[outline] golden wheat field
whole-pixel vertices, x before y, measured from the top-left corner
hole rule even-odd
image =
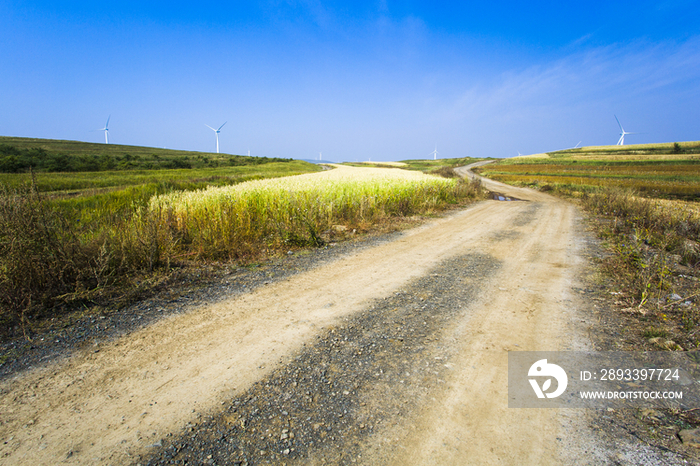
[[[695,154],[659,154],[655,153],[639,154],[624,153],[620,150],[616,152],[611,150],[610,154],[593,151],[581,153],[566,152],[566,156],[554,154],[554,157],[522,157],[504,160],[500,163],[486,166],[480,171],[485,175],[501,182],[540,186],[544,184],[555,186],[579,187],[583,189],[597,189],[607,187],[613,187],[638,191],[653,197],[682,197],[687,200],[700,196],[700,165]]]
[[[473,189],[461,181],[398,169],[335,166],[333,170],[284,178],[251,181],[228,187],[211,187],[203,190],[186,192],[180,191],[154,197],[149,204],[150,211],[169,218],[170,225],[197,251],[204,256],[230,255],[233,250],[244,252],[254,244],[266,243],[273,247],[283,244],[300,245],[319,243],[321,233],[338,224],[369,224],[384,218],[429,212],[473,195]]]

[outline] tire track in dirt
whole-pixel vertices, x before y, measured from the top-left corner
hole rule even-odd
[[[140,463],[155,465],[176,462],[194,464],[313,464],[317,463],[340,464],[362,459],[362,444],[388,426],[392,426],[429,400],[434,385],[443,383],[452,364],[450,348],[443,345],[444,333],[477,295],[484,281],[492,277],[500,262],[480,253],[450,259],[387,298],[375,301],[368,309],[348,317],[321,333],[311,345],[269,376],[257,382],[243,395],[228,402],[222,412],[210,416],[171,439],[167,439],[160,450]]]
[[[564,203],[534,203],[521,213],[519,226],[524,235],[495,244],[484,251],[501,261],[502,267],[489,283],[483,299],[471,305],[469,319],[457,324],[455,351],[455,369],[434,402],[424,406],[418,415],[415,429],[402,443],[406,446],[387,458],[386,464],[562,464],[560,440],[567,435],[561,427],[561,410],[548,409],[532,410],[507,408],[508,351],[564,350],[584,343],[572,331],[570,322],[575,316],[574,298],[570,291],[576,259],[576,244],[570,236],[574,208]]]

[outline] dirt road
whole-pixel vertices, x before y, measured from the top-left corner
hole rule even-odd
[[[567,429],[576,429],[576,419],[556,410],[507,409],[507,351],[581,349],[587,344],[576,328],[576,295],[573,291],[580,262],[575,207],[545,194],[488,182],[486,187],[522,201],[484,201],[409,231],[390,242],[340,257],[331,263],[228,300],[164,319],[98,349],[86,348],[68,359],[18,375],[0,384],[0,465],[165,463],[181,459],[204,464],[315,463],[410,464],[559,464],[566,459]]]

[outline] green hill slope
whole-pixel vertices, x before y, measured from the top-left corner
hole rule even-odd
[[[90,143],[75,141],[9,137],[0,137],[0,172],[11,173],[24,172],[30,169],[40,172],[85,172],[115,170],[197,168],[207,168],[256,165],[274,162],[286,162],[292,159],[241,156],[229,154],[200,152],[123,145]]]

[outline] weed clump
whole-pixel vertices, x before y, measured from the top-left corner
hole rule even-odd
[[[0,305],[3,311],[0,317],[4,326],[26,323],[27,319],[55,306],[60,297],[70,293],[99,286],[105,277],[104,251],[101,247],[99,237],[87,242],[81,242],[71,227],[69,219],[63,216],[30,185],[14,190],[5,188],[0,191]]]
[[[455,171],[453,167],[451,167],[443,166],[430,172],[431,174],[441,176],[445,178],[451,179],[452,178],[459,178],[459,176]]]
[[[27,327],[32,321],[51,316],[103,298],[120,287],[122,292],[131,283],[129,279],[168,265],[175,241],[168,226],[169,218],[160,212],[140,209],[99,229],[93,229],[91,225],[84,225],[68,211],[40,193],[33,184],[14,188],[0,187],[0,333],[10,333],[18,326],[27,336]]]
[[[653,326],[649,326],[643,333],[642,336],[647,339],[658,338],[664,338],[668,336],[668,331],[662,328],[658,328]]]

